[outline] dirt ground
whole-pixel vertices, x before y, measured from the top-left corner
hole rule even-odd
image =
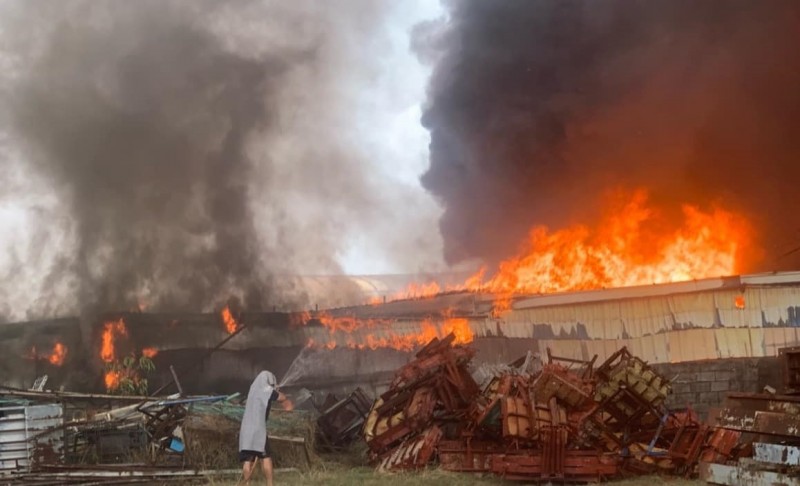
[[[347,486],[355,484],[369,486],[398,486],[402,485],[425,486],[463,486],[476,485],[481,486],[518,484],[491,476],[480,476],[456,473],[450,473],[433,469],[415,473],[389,474],[380,474],[367,467],[357,467],[349,468],[338,466],[321,467],[309,472],[283,472],[275,475],[275,484],[280,486],[311,485]],[[667,477],[649,476],[607,483],[614,486],[699,486],[707,484],[698,480],[686,480]],[[211,484],[217,486],[234,486],[237,481],[212,481]],[[252,485],[264,484],[263,477],[260,473],[251,481]]]

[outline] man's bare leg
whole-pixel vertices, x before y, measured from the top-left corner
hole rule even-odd
[[[262,467],[265,477],[267,486],[273,486],[273,465],[271,457],[267,457],[262,459]]]
[[[255,469],[256,461],[257,463],[258,457],[253,461],[247,461],[243,463],[242,480],[243,484],[248,484]]]

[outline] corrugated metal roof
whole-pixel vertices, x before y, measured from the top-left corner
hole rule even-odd
[[[740,277],[713,278],[684,282],[661,284],[581,291],[577,291],[533,296],[514,302],[513,308],[518,309],[547,306],[637,298],[712,290],[729,287],[737,287],[741,285]]]
[[[768,285],[800,283],[800,271],[792,271],[790,272],[768,272],[755,274],[743,275],[739,277],[743,285]]]
[[[639,298],[701,292],[722,289],[741,289],[749,287],[800,284],[800,271],[798,272],[775,272],[704,279],[682,282],[580,291],[574,291],[550,294],[537,295],[518,300],[513,304],[513,308],[518,309],[547,306]]]

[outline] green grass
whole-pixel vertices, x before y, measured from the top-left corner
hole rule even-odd
[[[610,483],[615,486],[707,486],[707,483],[698,479],[685,479],[666,476],[643,476],[641,477],[617,481]]]
[[[480,477],[468,474],[451,473],[434,469],[411,473],[377,473],[374,469],[366,467],[344,468],[328,468],[322,468],[307,472],[284,472],[275,474],[275,483],[284,486],[306,485],[347,486],[353,485],[378,486],[397,486],[401,485],[430,486],[444,485],[449,486],[467,486],[471,485],[486,486],[495,486],[509,484],[495,477],[488,476]],[[263,484],[263,477],[260,472],[251,481],[252,485]],[[211,484],[221,486],[232,486],[237,483],[233,481],[218,482],[214,480]]]
[[[379,473],[366,464],[366,449],[364,444],[358,443],[348,450],[335,453],[327,453],[317,457],[310,471],[280,472],[275,474],[275,483],[281,486],[314,485],[321,484],[333,486],[359,485],[374,486],[466,486],[470,485],[485,486],[506,486],[524,483],[508,481],[491,474],[477,474],[445,472],[434,467],[418,472],[386,473]],[[666,476],[645,476],[606,483],[615,486],[706,486],[705,482],[697,480],[688,480]],[[217,480],[211,483],[216,486],[232,486],[237,483],[229,477],[224,481]],[[251,486],[265,484],[260,469],[251,481]]]
[[[282,486],[311,485],[323,484],[333,486],[363,485],[368,486],[399,486],[403,485],[424,486],[467,486],[471,485],[486,486],[494,486],[518,484],[489,475],[477,475],[462,473],[452,473],[434,469],[411,473],[378,473],[367,467],[355,467],[349,468],[328,464],[309,472],[284,472],[275,474],[275,483]],[[707,484],[701,481],[666,477],[648,476],[607,483],[615,486],[701,486]],[[263,484],[263,477],[260,473],[251,481],[252,485]],[[230,486],[236,485],[235,481],[215,482],[211,484]]]

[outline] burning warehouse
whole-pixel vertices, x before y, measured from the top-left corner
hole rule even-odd
[[[314,429],[321,451],[361,443],[374,466],[387,471],[439,464],[447,470],[487,472],[522,480],[599,480],[653,471],[744,482],[748,460],[788,466],[800,446],[795,431],[800,290],[796,181],[800,174],[800,59],[797,55],[800,4],[792,0],[666,1],[374,2],[164,1],[55,2],[46,9],[13,0],[0,4],[0,245],[0,444],[15,444],[12,458],[0,447],[0,472],[26,470],[30,480],[60,482],[75,464],[105,464],[147,455],[145,464],[196,465],[198,451],[232,449],[240,422],[261,433],[262,421],[300,416],[314,427],[286,427],[282,444],[309,463],[313,455],[302,431]],[[775,482],[796,482],[797,474],[772,468]],[[197,448],[197,431],[216,446]],[[288,410],[268,412],[277,398]]]
[[[781,373],[776,361],[779,348],[799,345],[797,305],[800,293],[800,274],[788,272],[704,279],[689,282],[515,297],[504,312],[497,314],[493,294],[454,292],[431,297],[327,310],[287,313],[241,313],[235,317],[247,327],[219,349],[213,348],[236,328],[227,328],[222,313],[189,315],[173,314],[125,313],[98,317],[83,329],[78,318],[4,325],[0,366],[11,379],[7,384],[23,386],[45,372],[66,381],[70,388],[83,391],[101,391],[103,363],[118,357],[149,352],[164,380],[169,377],[168,364],[181,367],[204,357],[202,372],[184,377],[182,386],[194,393],[240,391],[254,372],[266,368],[285,375],[297,354],[307,355],[303,371],[294,385],[322,392],[348,390],[360,385],[372,393],[381,392],[396,369],[408,360],[408,356],[431,340],[453,333],[457,344],[469,344],[476,349],[476,361],[491,364],[508,363],[530,351],[588,362],[595,354],[600,362],[622,346],[669,375],[677,375],[671,400],[677,405],[693,404],[701,413],[720,403],[727,390],[758,392],[766,386],[781,388]],[[66,351],[62,361],[52,358],[53,343],[61,343]],[[31,354],[34,347],[48,353]]]
[[[78,319],[10,324],[3,327],[1,368],[16,379],[8,384],[24,389],[41,373],[75,391],[118,393],[120,369],[107,366],[125,356],[148,356],[158,372],[148,378],[154,383],[170,383],[180,369],[179,391],[190,396],[240,392],[260,369],[272,369],[282,378],[282,389],[291,396],[357,393],[339,404],[323,405],[322,410],[340,417],[344,406],[364,419],[365,436],[381,469],[419,468],[436,456],[444,469],[484,471],[520,478],[543,478],[548,474],[578,481],[612,478],[624,473],[677,472],[690,475],[702,458],[712,465],[705,475],[722,474],[708,444],[725,439],[734,447],[739,438],[724,436],[718,430],[702,423],[717,420],[733,396],[756,397],[763,390],[791,390],[800,383],[782,369],[790,364],[778,351],[798,345],[796,305],[800,291],[800,274],[786,272],[703,279],[689,282],[533,295],[518,295],[509,301],[488,293],[457,291],[425,297],[343,308],[286,313],[236,312],[227,307],[214,314],[161,314],[137,312],[100,316],[87,326]],[[381,426],[382,405],[404,395],[395,388],[402,375],[406,387],[445,346],[470,351],[458,362],[466,381],[451,390],[465,401],[431,406],[453,407],[475,420],[473,426],[487,434],[492,408],[482,408],[520,386],[561,397],[558,387],[569,386],[575,396],[595,396],[583,390],[591,376],[598,393],[612,384],[597,381],[622,366],[660,379],[657,410],[689,410],[671,416],[655,448],[672,451],[668,462],[642,450],[621,463],[615,448],[597,457],[586,448],[584,419],[569,419],[567,440],[568,448],[562,464],[540,465],[536,449],[520,449],[513,455],[479,441],[473,453],[453,436],[452,425],[418,422],[432,426],[417,437],[414,430]],[[319,425],[333,437],[340,437],[341,417]],[[536,437],[503,422],[504,432],[534,441]],[[369,417],[365,417],[370,397],[380,397]],[[484,458],[468,467],[464,460],[474,454]],[[420,447],[422,452],[408,459],[404,450]],[[768,400],[785,400],[777,395],[762,395]],[[643,433],[656,433],[642,421]],[[578,417],[568,407],[564,417]],[[32,349],[48,349],[49,353],[34,353]],[[565,395],[566,404],[579,404]],[[509,417],[504,404],[500,417]],[[634,451],[638,443],[624,443]],[[434,389],[447,389],[446,382]]]

